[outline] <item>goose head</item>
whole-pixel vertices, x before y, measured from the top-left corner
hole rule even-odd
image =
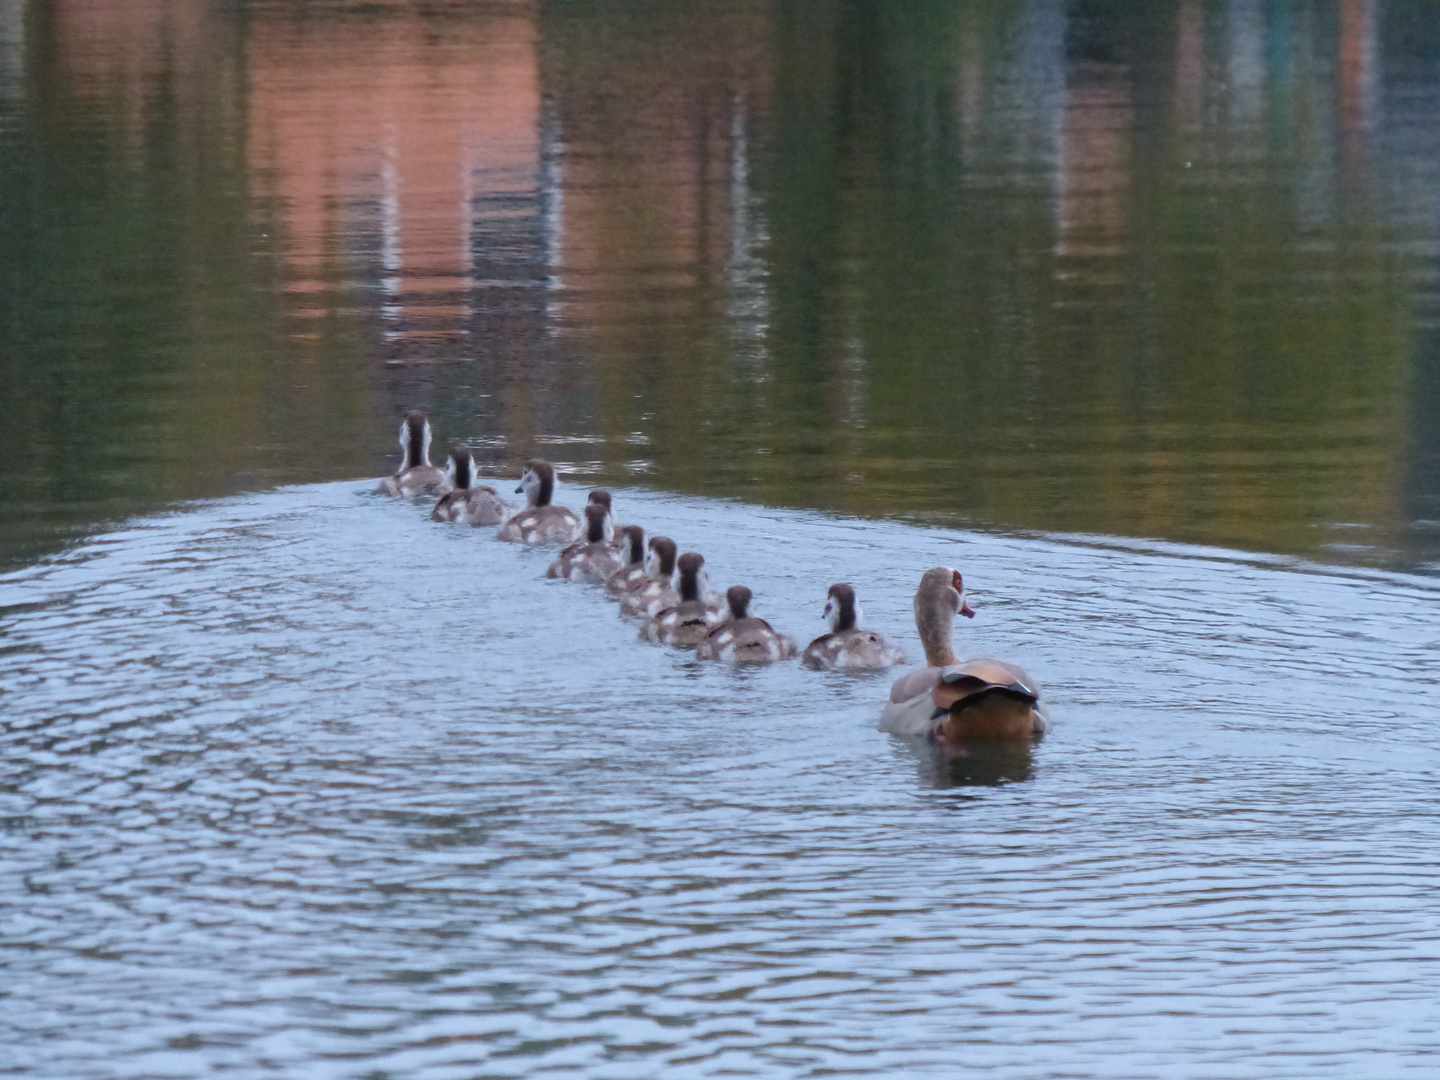
[[[613,535],[613,529],[608,510],[599,503],[591,502],[586,505],[584,513],[586,521],[586,539],[588,543],[608,543]]]
[[[516,493],[525,493],[530,507],[541,507],[550,505],[553,496],[555,481],[555,471],[552,464],[542,459],[533,459],[528,462],[519,484],[516,489]]]
[[[838,582],[830,587],[824,612],[824,617],[832,633],[841,632],[857,628],[860,624],[862,613],[859,603],[852,585]]]
[[[429,466],[429,449],[432,439],[431,427],[425,413],[418,410],[411,410],[401,423],[399,434],[399,442],[403,456],[402,471],[421,466]]]
[[[727,613],[725,617],[727,621],[737,621],[748,617],[748,609],[754,593],[747,587],[738,585],[729,588],[726,593]]]
[[[950,567],[937,567],[928,571],[923,575],[914,600],[916,624],[926,655],[928,665],[938,667],[950,665],[957,662],[952,643],[953,621],[956,614],[972,619],[975,614],[966,601],[961,573]]]
[[[645,561],[645,569],[647,577],[669,581],[675,571],[677,547],[673,540],[666,537],[652,537],[649,542],[649,548]]]
[[[450,448],[446,471],[446,479],[454,489],[467,489],[472,486],[474,479],[474,464],[471,450],[464,443],[457,442]]]
[[[585,513],[588,521],[591,507],[599,508],[603,513],[603,521],[602,532],[599,537],[589,537],[589,542],[600,542],[609,543],[614,540],[615,532],[610,493],[602,489],[596,489],[589,492]]]
[[[623,528],[622,533],[626,541],[627,565],[633,565],[643,563],[646,557],[644,542],[644,529],[634,525]]]
[[[680,556],[675,565],[679,579],[677,587],[681,601],[699,601],[705,593],[708,583],[704,568],[704,559],[702,555],[692,552],[687,552]]]

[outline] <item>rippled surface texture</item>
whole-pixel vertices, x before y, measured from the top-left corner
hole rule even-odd
[[[174,1077],[408,1078],[878,1075],[1246,1078],[1435,1075],[1440,922],[1434,906],[1440,576],[1440,18],[1427,0],[0,0],[0,1073],[56,1080]],[[1048,688],[1058,725],[1039,747],[948,760],[873,730],[889,679],[705,666],[645,645],[592,590],[542,580],[546,558],[365,493],[355,479],[393,468],[397,418],[417,407],[498,476],[538,453],[558,463],[572,505],[588,482],[619,485],[618,515],[704,551],[718,584],[750,584],[760,612],[805,642],[834,580],[855,581],[872,623],[916,654],[909,599],[924,568],[959,564],[981,615],[962,628],[970,648],[1022,660]]]
[[[947,763],[873,729],[889,678],[706,666],[641,642],[595,590],[541,578],[547,558],[338,482],[208,503],[130,525],[52,561],[0,577],[0,902],[6,1071],[33,1077],[285,1076],[320,1077],[955,1075],[961,1066],[1008,1076],[1359,1076],[1433,1073],[1440,927],[1434,908],[1437,677],[1434,580],[1181,550],[1007,538],[624,490],[618,514],[705,551],[717,584],[751,584],[759,611],[802,640],[819,631],[824,590],[833,579],[857,583],[874,627],[915,649],[908,602],[921,570],[946,560],[964,568],[979,617],[962,629],[969,647],[1023,660],[1047,683],[1058,725],[1038,748]]]
[[[11,565],[166,501],[377,473],[393,460],[393,426],[407,408],[427,408],[442,440],[469,439],[486,464],[516,466],[537,450],[610,482],[966,527],[1078,531],[1202,543],[1410,570],[1440,564],[1440,23],[1431,0],[726,0],[0,0],[0,414],[39,425],[0,443],[0,557]]]

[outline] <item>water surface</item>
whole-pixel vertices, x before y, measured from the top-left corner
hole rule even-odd
[[[343,1077],[883,1075],[1342,1077],[1434,1073],[1437,587],[1440,552],[1440,23],[1430,0],[942,1],[520,0],[0,0],[0,741],[0,1071],[35,1077]],[[960,565],[980,610],[963,647],[1022,660],[1046,685],[1058,726],[1038,747],[948,760],[873,730],[889,678],[705,667],[648,646],[593,591],[542,580],[545,558],[368,494],[356,479],[392,469],[397,418],[417,406],[500,476],[538,452],[560,464],[568,502],[594,481],[619,486],[619,515],[701,548],[719,584],[750,584],[760,612],[804,642],[833,580],[854,581],[875,627],[915,650],[909,603],[924,568]]]
[[[203,504],[103,535],[62,558],[0,577],[0,848],[8,1069],[34,1077],[249,1075],[310,1077],[465,1076],[953,1075],[962,1066],[1017,1077],[1427,1075],[1433,1070],[1440,931],[1434,908],[1437,677],[1434,579],[1243,557],[1210,550],[1008,538],[627,490],[616,498],[621,516],[703,548],[718,585],[751,584],[760,612],[803,641],[820,631],[824,590],[833,578],[856,582],[873,626],[916,651],[908,604],[920,572],[941,560],[963,567],[979,617],[964,627],[965,647],[1020,659],[1044,680],[1058,724],[1039,746],[948,761],[874,729],[889,677],[809,673],[792,664],[743,672],[642,643],[595,589],[542,579],[546,558],[339,482]]]
[[[1402,568],[1433,566],[1440,548],[1440,399],[1435,292],[1440,233],[1440,25],[1428,0],[904,3],[417,2],[193,3],[188,0],[5,0],[0,11],[0,227],[5,239],[0,408],[44,427],[0,448],[0,548],[14,564],[109,520],[185,498],[382,471],[398,415],[417,405],[436,415],[440,439],[467,438],[491,464],[517,465],[536,449],[614,482],[949,524],[1151,537]]]

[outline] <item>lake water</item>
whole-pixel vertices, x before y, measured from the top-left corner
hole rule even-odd
[[[1433,1074],[1440,927],[1434,908],[1440,632],[1440,20],[1429,0],[979,0],[969,3],[346,0],[0,0],[0,677],[0,1073],[39,1077],[398,1077],[815,1075],[1344,1077]],[[542,579],[546,558],[368,492],[394,466],[397,419],[415,406],[501,477],[538,452],[559,464],[569,505],[597,482],[615,487],[619,515],[705,553],[716,585],[750,584],[758,611],[802,642],[817,634],[827,585],[853,580],[872,624],[918,657],[909,601],[923,569],[960,566],[978,612],[961,648],[1021,660],[1044,685],[1057,725],[1039,745],[948,760],[874,730],[890,677],[711,667],[645,644],[594,590]]]
[[[1431,578],[1330,571],[1208,551],[1015,539],[636,491],[618,493],[617,512],[704,550],[717,581],[750,583],[759,611],[802,640],[820,632],[824,591],[833,578],[857,582],[873,626],[916,651],[908,601],[921,570],[942,560],[963,567],[978,616],[962,634],[1043,674],[1058,725],[1040,745],[950,761],[874,730],[890,677],[811,673],[791,664],[743,672],[642,643],[596,589],[542,579],[547,558],[340,482],[213,502],[142,521],[1,581],[6,784],[1,795],[8,1067],[32,1076],[397,1076],[953,1074],[961,1066],[1017,1076],[1428,1076],[1440,1046],[1432,1019],[1440,982],[1440,920],[1434,906],[1438,584]]]
[[[1126,534],[1412,570],[1440,562],[1440,24],[1430,0],[861,3],[389,0],[374,3],[159,0],[0,0],[0,311],[3,414],[39,424],[0,447],[0,556],[23,562],[107,522],[178,499],[385,472],[397,416],[417,405],[433,413],[441,442],[465,437],[488,464],[515,466],[536,449],[609,482],[971,527]]]

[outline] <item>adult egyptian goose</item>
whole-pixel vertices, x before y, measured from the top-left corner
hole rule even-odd
[[[474,484],[474,463],[470,449],[462,443],[452,446],[445,476],[452,489],[440,498],[432,511],[432,520],[439,522],[457,522],[475,526],[497,525],[509,516],[510,509],[493,486]]]
[[[405,497],[429,494],[442,494],[449,490],[445,472],[429,463],[429,449],[432,439],[431,427],[425,413],[415,410],[408,413],[400,425],[399,440],[403,455],[401,468],[395,475],[382,481],[377,489],[378,493]]]
[[[950,567],[938,567],[924,573],[914,601],[916,623],[928,665],[895,681],[878,728],[894,734],[928,736],[941,743],[1029,739],[1046,731],[1047,720],[1039,704],[1039,688],[1020,667],[990,658],[959,662],[952,645],[954,615],[975,616],[966,602],[961,574]]]
[[[555,482],[555,471],[550,462],[533,458],[527,465],[516,492],[525,492],[528,506],[508,519],[496,534],[501,540],[531,544],[563,543],[568,544],[577,538],[580,528],[579,519],[568,508],[552,505]]]
[[[707,586],[703,555],[688,551],[676,561],[678,601],[675,605],[656,612],[643,626],[640,633],[642,639],[658,643],[685,646],[698,645],[718,619],[718,611],[706,599]]]
[[[904,656],[876,632],[860,629],[861,609],[853,587],[844,583],[837,583],[829,588],[824,616],[832,631],[813,640],[806,648],[802,656],[802,664],[815,669],[876,669],[906,663]]]
[[[748,610],[753,594],[747,586],[733,586],[726,592],[726,616],[710,630],[697,646],[697,659],[744,662],[770,662],[792,658],[796,652],[795,643],[789,638],[777,632],[763,619],[749,615]]]
[[[584,542],[578,542],[564,549],[547,570],[546,577],[602,584],[622,566],[622,557],[611,543],[613,528],[608,507],[599,502],[590,502],[585,508],[587,534]]]

